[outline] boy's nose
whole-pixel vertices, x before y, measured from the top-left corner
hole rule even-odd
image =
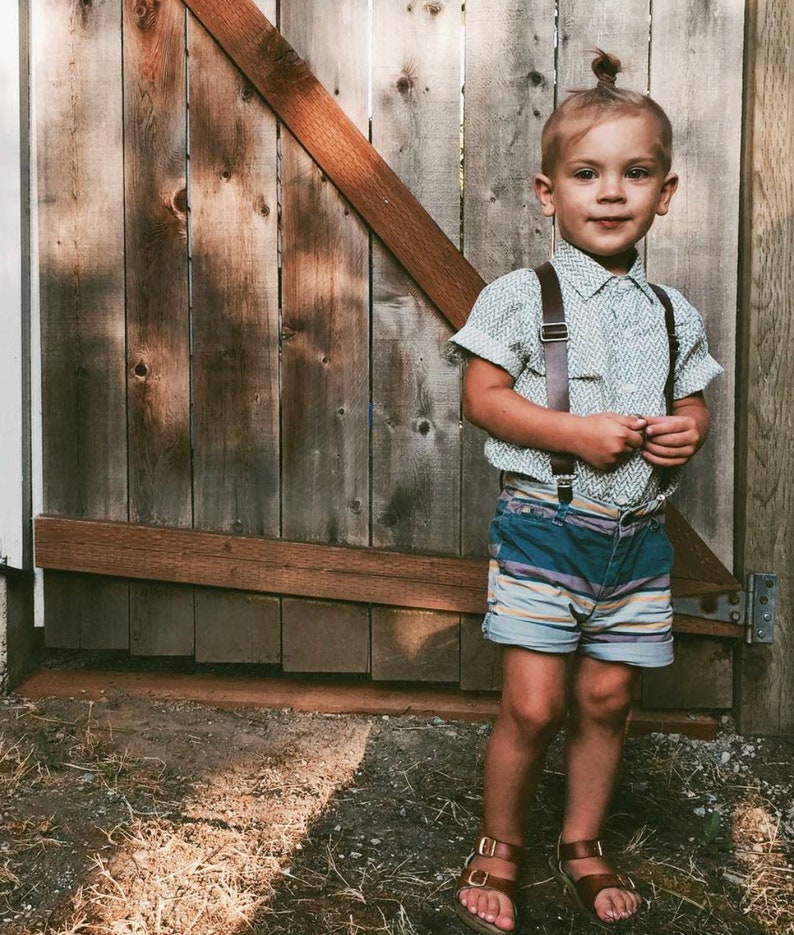
[[[606,176],[602,177],[598,192],[598,199],[601,201],[622,201],[625,197],[625,191],[622,183],[622,179],[610,178]]]

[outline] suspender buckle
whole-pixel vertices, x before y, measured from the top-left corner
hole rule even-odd
[[[559,322],[544,322],[540,328],[540,341],[544,343],[567,342],[569,339],[568,325],[564,320]]]

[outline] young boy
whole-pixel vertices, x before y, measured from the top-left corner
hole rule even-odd
[[[506,477],[490,532],[489,610],[482,627],[487,638],[502,644],[503,702],[486,750],[484,828],[457,886],[455,909],[465,923],[477,931],[494,935],[516,928],[516,886],[527,814],[551,739],[565,721],[567,784],[563,828],[551,869],[585,912],[609,923],[631,917],[641,905],[630,879],[614,873],[599,840],[616,782],[637,667],[666,666],[672,661],[670,582],[672,552],[664,530],[664,501],[676,486],[680,469],[706,441],[710,418],[701,390],[722,370],[709,354],[700,316],[679,292],[669,289],[678,341],[671,413],[667,414],[664,391],[670,358],[663,306],[648,284],[636,247],[658,215],[666,215],[678,181],[671,167],[672,131],[664,111],[649,97],[614,87],[621,63],[601,51],[593,64],[598,86],[571,94],[549,119],[542,133],[542,170],[533,183],[545,217],[555,217],[558,245],[552,264],[560,283],[568,337],[569,412],[548,409],[538,275],[521,269],[496,280],[482,292],[465,327],[452,339],[470,354],[464,385],[464,415],[489,433],[485,455]],[[566,453],[576,458],[570,503],[551,470],[552,453]]]

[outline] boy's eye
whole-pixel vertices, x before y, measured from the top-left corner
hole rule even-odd
[[[596,178],[596,173],[594,170],[587,168],[583,168],[578,170],[574,173],[574,177],[581,180],[592,180]]]
[[[636,180],[650,176],[648,170],[642,167],[633,167],[626,172],[626,177],[631,180]]]

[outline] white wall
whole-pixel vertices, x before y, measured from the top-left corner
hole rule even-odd
[[[27,468],[24,448],[23,413],[25,407],[23,353],[22,238],[21,215],[22,183],[20,161],[20,69],[19,12],[17,3],[4,0],[0,4],[0,561],[22,568],[25,560],[24,549],[26,500],[24,479]]]

